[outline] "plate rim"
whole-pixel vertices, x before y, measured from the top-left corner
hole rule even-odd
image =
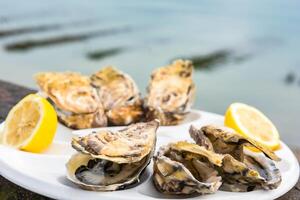
[[[58,186],[45,181],[43,182],[44,186],[39,188],[37,185],[36,179],[32,177],[25,173],[21,173],[21,172],[12,168],[6,163],[4,161],[3,157],[0,157],[0,162],[1,166],[0,171],[0,175],[12,182],[26,189],[48,197],[58,199],[67,199],[71,198],[70,193],[64,196],[68,190],[71,189],[70,192],[74,189],[67,187],[63,190],[57,189]],[[299,169],[299,164],[297,159],[294,154],[288,146],[283,142],[281,142],[284,149],[288,151],[291,155],[291,158],[292,168],[289,170],[293,170],[295,179],[288,181],[284,188],[276,193],[276,195],[272,195],[272,198],[277,198],[283,195],[292,189],[294,185],[298,182],[300,172]],[[223,118],[223,116],[218,114],[199,110],[192,110],[204,114],[210,114],[215,116],[213,117],[219,117]],[[140,195],[134,196],[136,197],[130,196],[129,198],[124,196],[122,199],[140,199]],[[104,194],[103,198],[115,199],[117,197],[109,196],[105,196]],[[187,125],[191,123],[187,123],[178,126]],[[4,122],[0,123],[0,127],[2,126]],[[175,128],[172,126],[168,128]],[[205,195],[201,197],[208,196],[209,195]],[[55,142],[60,142],[59,140]],[[266,198],[261,198],[264,199]]]

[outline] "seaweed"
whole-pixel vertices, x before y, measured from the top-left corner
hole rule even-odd
[[[288,72],[290,73],[286,74],[285,81],[286,84],[291,84],[295,82],[296,80],[296,74],[293,72]]]
[[[8,44],[5,46],[5,50],[8,51],[26,51],[33,49],[33,48],[50,46],[68,43],[79,42],[80,42],[97,37],[103,37],[122,33],[130,31],[132,29],[131,28],[127,26],[125,27],[120,28],[104,29],[98,30],[84,33],[74,34],[69,34],[53,37],[41,39],[33,39],[25,40]]]
[[[117,47],[115,48],[100,50],[98,50],[87,53],[87,57],[92,60],[98,60],[108,57],[119,54],[120,53],[125,49],[121,47]]]
[[[188,59],[192,61],[196,69],[210,69],[213,67],[214,67],[219,64],[226,63],[227,63],[230,56],[232,56],[232,52],[229,50],[220,50],[204,55],[196,56],[192,56],[189,58]]]
[[[249,59],[252,56],[249,54],[242,54],[238,55],[235,51],[228,49],[220,49],[222,50],[217,50],[207,54],[201,55],[183,56],[184,59],[187,59],[192,61],[196,70],[210,70],[222,64],[226,64],[230,62],[239,63],[243,62]]]
[[[90,25],[92,21],[90,20],[81,20],[83,21],[71,22],[67,23],[63,23],[59,24],[60,23],[54,24],[45,25],[31,26],[18,28],[14,28],[5,30],[0,30],[0,38],[8,37],[13,36],[25,34],[30,33],[44,32],[53,30],[57,30],[62,29],[68,27],[86,25]],[[1,17],[0,20],[1,22]]]

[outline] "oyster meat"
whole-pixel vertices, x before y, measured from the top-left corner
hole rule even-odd
[[[189,111],[194,99],[195,90],[195,86],[192,78],[193,66],[191,62],[186,60],[175,60],[171,65],[167,66],[157,69],[152,73],[150,82],[147,89],[148,93],[145,99],[144,106],[146,110],[146,119],[149,120],[155,119],[159,119],[162,125],[175,125],[180,123],[184,118]]]
[[[218,170],[223,180],[222,189],[230,191],[250,191],[261,188],[268,190],[277,188],[281,182],[281,175],[273,160],[280,160],[275,154],[267,149],[260,146],[256,142],[243,137],[238,134],[233,130],[229,128],[218,126],[209,125],[198,129],[193,126],[190,127],[190,134],[196,143],[211,151],[224,155],[222,167],[221,165]],[[262,151],[260,153],[255,153],[243,148],[246,146],[254,147]]]
[[[57,73],[53,72],[46,72],[42,73],[35,74],[35,79],[43,94],[48,97],[56,108],[59,120],[67,126],[71,128],[78,129],[96,127],[106,126],[107,122],[107,119],[105,115],[103,106],[99,102],[99,98],[97,94],[95,89],[91,87],[89,78],[82,75],[78,73],[70,72]]]
[[[166,146],[161,147],[154,159],[154,171],[153,178],[155,186],[160,192],[168,194],[191,194],[198,193],[202,194],[209,193],[213,193],[217,191],[221,184],[221,179],[215,166],[221,166],[222,162],[223,156],[215,153],[195,144],[181,141],[182,142],[172,143]]]
[[[66,165],[67,169],[67,178],[82,188],[88,190],[111,191],[124,188],[125,186],[133,183],[139,180],[140,175],[149,163],[154,153],[156,140],[156,131],[159,125],[158,121],[155,120],[150,122],[133,124],[121,130],[115,132],[107,131],[101,131],[93,133],[84,137],[73,138],[72,143],[72,147],[78,152],[72,156]]]
[[[200,129],[194,128],[196,127],[191,126],[189,131],[191,136],[197,144],[207,147],[209,150],[213,150],[219,153],[226,154],[230,154],[239,160],[242,160],[244,146],[251,146],[257,148],[262,151],[265,155],[275,161],[279,161],[280,159],[276,154],[258,144],[257,142],[249,138],[244,137],[236,133],[233,129],[226,127],[211,125],[207,125]]]
[[[90,77],[91,83],[97,90],[101,104],[103,104],[108,120],[109,124],[116,125],[128,125],[128,124],[140,121],[143,115],[142,100],[137,86],[133,79],[129,75],[122,72],[118,70],[113,67],[109,66],[102,69]]]

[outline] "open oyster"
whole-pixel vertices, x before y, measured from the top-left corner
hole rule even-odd
[[[156,187],[160,192],[168,194],[189,194],[198,193],[202,194],[209,193],[213,193],[217,191],[221,184],[221,178],[215,168],[217,166],[221,166],[222,162],[223,156],[208,150],[198,145],[186,142],[179,142],[177,143],[172,143],[167,146],[160,148],[159,152],[154,158],[154,170],[153,179]]]
[[[92,84],[97,90],[99,95],[100,101],[104,106],[109,123],[113,125],[127,125],[134,122],[140,121],[143,115],[142,102],[138,88],[134,81],[129,75],[122,72],[118,70],[113,67],[109,66],[102,69],[96,73],[92,75],[90,79]]]
[[[281,182],[281,177],[279,169],[275,165],[275,163],[270,159],[276,160],[280,160],[274,153],[262,147],[255,142],[238,135],[233,129],[217,126],[208,125],[198,129],[192,126],[190,128],[190,134],[196,143],[210,150],[224,155],[222,166],[218,170],[222,176],[223,182],[222,189],[232,191],[251,191],[258,188],[262,188],[268,190],[277,188]],[[251,146],[260,149],[263,153],[254,153],[248,150],[244,149],[244,146]]]
[[[190,127],[189,133],[196,143],[207,148],[207,149],[212,150],[218,153],[227,154],[233,155],[237,160],[243,160],[244,151],[243,153],[244,146],[251,146],[257,148],[262,151],[265,155],[273,160],[278,161],[281,159],[278,156],[269,150],[263,147],[253,140],[244,137],[234,131],[233,129],[226,127],[212,125],[208,125],[201,128],[202,129],[198,129],[193,126]]]
[[[90,84],[89,78],[78,73],[68,72],[60,73],[48,72],[43,73],[39,73],[35,75],[36,81],[42,91],[53,103],[56,109],[58,114],[59,120],[67,126],[72,128],[79,129],[85,128],[106,126],[107,122],[103,107],[99,102],[98,96],[94,88]]]
[[[195,87],[192,78],[193,66],[191,62],[182,60],[175,60],[171,65],[167,66],[157,69],[152,73],[150,82],[147,89],[148,93],[145,99],[144,106],[146,109],[146,119],[149,120],[155,119],[159,119],[162,125],[175,125],[181,122],[189,111],[194,99]]]
[[[120,189],[139,180],[139,176],[149,163],[154,153],[156,140],[156,131],[159,125],[159,122],[154,120],[150,122],[133,124],[124,129],[115,132],[107,131],[101,131],[82,137],[72,139],[72,147],[78,151],[71,157],[67,164],[67,177],[74,183],[85,189],[90,190],[110,191]]]

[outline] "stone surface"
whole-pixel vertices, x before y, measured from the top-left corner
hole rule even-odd
[[[30,93],[34,93],[34,90],[30,89],[0,80],[0,123],[4,120],[9,110],[22,98],[26,95]],[[5,179],[4,177],[0,176],[0,200],[51,200],[51,199],[32,192],[21,187]],[[297,185],[291,190],[283,196],[277,200],[300,200],[300,181],[298,181]],[[300,149],[295,149],[294,152],[300,162]]]

